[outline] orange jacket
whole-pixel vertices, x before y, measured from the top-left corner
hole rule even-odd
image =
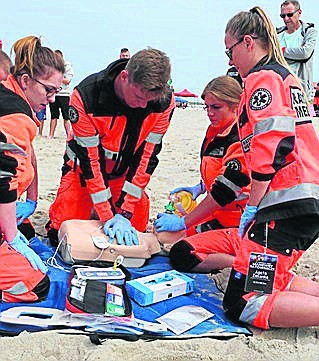
[[[208,127],[201,151],[201,175],[207,190],[210,191],[213,197],[222,207],[213,213],[214,217],[221,220],[223,225],[233,226],[237,226],[241,216],[242,210],[245,206],[248,199],[250,188],[248,173],[238,134],[237,122],[235,120],[222,134],[218,134],[212,125]],[[233,171],[229,175],[229,169]],[[244,182],[241,182],[241,178],[244,178]],[[230,224],[227,223],[227,217],[229,220]]]
[[[0,84],[0,175],[0,203],[9,203],[15,201],[29,186],[34,176],[34,169],[31,163],[31,144],[36,134],[38,123],[36,117],[19,85],[13,76],[9,75],[8,79]]]
[[[116,205],[123,211],[133,214],[135,205],[139,200],[150,178],[158,163],[157,156],[162,146],[162,138],[168,128],[175,104],[174,98],[171,93],[161,102],[149,102],[145,109],[139,108],[133,109],[120,102],[114,91],[114,81],[116,77],[125,66],[128,61],[123,59],[113,63],[106,69],[97,74],[91,75],[78,85],[71,96],[70,103],[70,118],[74,134],[73,139],[68,142],[66,153],[66,165],[81,173],[96,210],[101,220],[106,220],[113,216],[109,202],[111,195],[108,185],[108,179],[115,179],[124,175],[126,180],[123,186],[121,196]]]
[[[259,204],[256,219],[258,223],[273,219],[292,217],[301,214],[319,214],[319,169],[316,151],[319,147],[319,141],[312,123],[304,92],[295,77],[286,69],[279,64],[273,63],[253,69],[247,77],[239,109],[239,127],[241,140],[252,179],[260,181],[271,181],[266,194]]]

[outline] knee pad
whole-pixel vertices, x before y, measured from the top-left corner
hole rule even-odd
[[[37,296],[38,298],[38,302],[41,301],[45,300],[48,294],[50,286],[50,281],[48,276],[46,274],[45,276],[38,284],[33,290],[33,291]]]
[[[24,222],[17,226],[18,230],[29,240],[34,237],[35,237],[35,230],[31,222],[27,221]]]
[[[243,296],[248,293],[244,291],[246,276],[232,269],[229,279],[227,287],[223,300],[223,306],[225,313],[231,320],[235,321],[239,321],[241,314],[245,307],[247,303],[243,297]]]
[[[172,265],[176,270],[186,272],[191,270],[201,262],[192,252],[194,249],[191,245],[184,240],[181,240],[174,244],[171,249],[169,254],[170,260]]]

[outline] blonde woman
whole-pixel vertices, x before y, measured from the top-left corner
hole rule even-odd
[[[240,12],[228,21],[225,32],[226,54],[229,58],[229,65],[235,65],[244,81],[244,90],[239,107],[239,133],[247,164],[252,179],[251,190],[247,205],[240,221],[239,233],[242,238],[239,249],[236,255],[223,304],[228,316],[266,330],[270,327],[298,327],[319,325],[319,284],[310,280],[293,275],[290,271],[304,252],[315,241],[319,234],[319,169],[316,155],[313,149],[318,149],[319,143],[311,119],[304,91],[299,81],[291,72],[282,54],[275,30],[267,14],[260,7],[255,7],[248,11]]]

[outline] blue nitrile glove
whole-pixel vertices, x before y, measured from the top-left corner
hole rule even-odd
[[[160,213],[157,215],[157,219],[154,222],[154,226],[157,232],[164,232],[162,231],[174,232],[187,229],[186,228],[184,217],[179,217],[179,216],[175,214]]]
[[[137,233],[135,229],[131,224],[131,222],[120,214],[116,214],[114,217],[107,221],[104,225],[104,233],[111,238],[109,240],[117,239],[118,244],[122,245],[126,245],[130,246],[139,244]]]
[[[256,206],[252,206],[246,205],[245,209],[241,217],[239,227],[239,234],[241,238],[243,237],[249,225],[254,219],[255,215],[257,211],[257,207]]]
[[[36,209],[37,205],[37,203],[38,202],[27,199],[26,200],[25,202],[16,201],[16,211],[17,225],[19,225],[27,218],[33,214]]]
[[[7,243],[19,253],[23,255],[29,261],[31,265],[35,270],[39,270],[43,273],[46,274],[48,270],[44,263],[43,262],[37,254],[28,246],[29,242],[28,241],[23,234],[19,231],[18,231],[16,235],[12,241]]]
[[[205,193],[206,192],[206,188],[203,182],[201,182],[194,186],[187,186],[175,188],[174,190],[170,191],[170,194],[174,194],[179,192],[182,191],[186,191],[191,193],[192,195],[192,199],[195,200],[196,200],[198,196]]]

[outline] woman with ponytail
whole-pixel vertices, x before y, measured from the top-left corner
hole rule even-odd
[[[49,102],[55,101],[55,95],[59,93],[64,71],[64,62],[51,49],[42,46],[40,39],[34,36],[29,36],[16,41],[12,48],[15,54],[14,65],[8,78],[0,84],[0,226],[2,237],[0,244],[0,290],[2,302],[29,302],[38,301],[46,297],[49,287],[49,280],[46,275],[47,269],[37,254],[29,247],[29,243],[25,236],[17,229],[16,210],[17,200],[27,189],[34,180],[36,160],[32,145],[39,123],[34,113],[44,109]],[[27,207],[35,209],[36,200],[26,200]]]
[[[249,199],[240,221],[239,234],[241,238],[240,247],[234,261],[223,304],[227,315],[234,319],[265,329],[272,327],[302,327],[319,325],[319,283],[295,275],[290,271],[305,251],[312,245],[319,235],[319,169],[314,149],[318,149],[319,141],[312,123],[306,97],[300,82],[290,70],[283,56],[274,27],[266,13],[260,7],[255,7],[249,11],[241,12],[229,20],[225,32],[226,54],[229,58],[229,65],[236,67],[244,81],[244,90],[238,110],[238,122],[240,139],[252,181]]]

